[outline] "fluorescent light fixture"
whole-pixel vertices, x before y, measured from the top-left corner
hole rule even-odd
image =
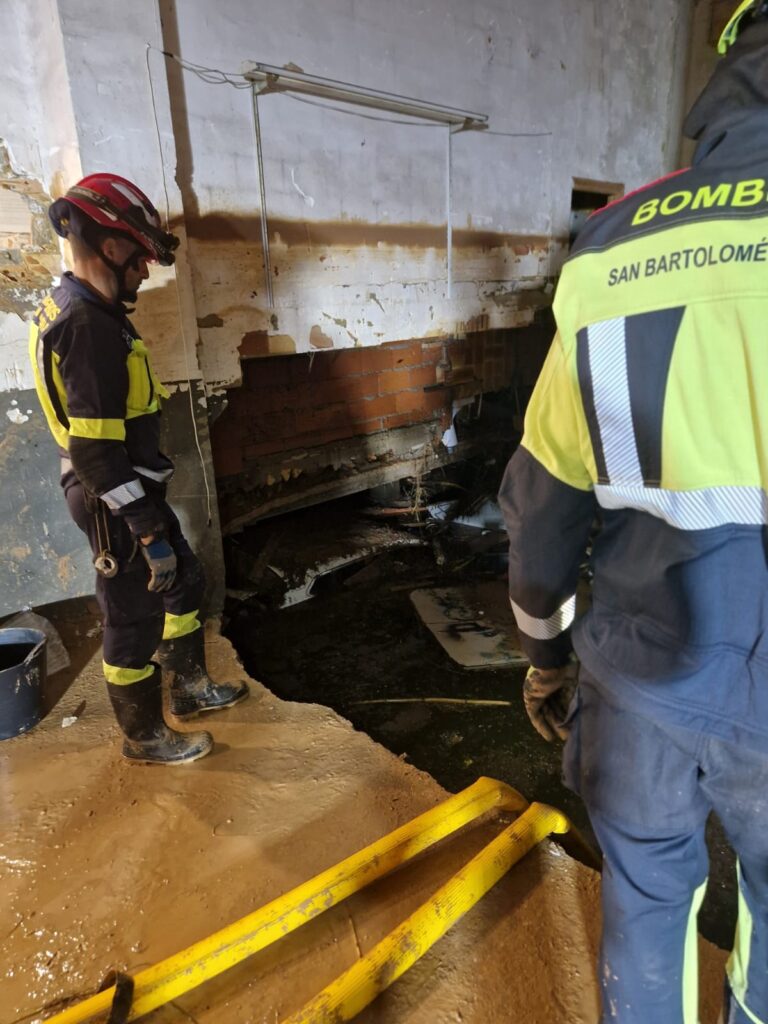
[[[448,125],[458,131],[469,130],[481,130],[488,127],[488,115],[459,109],[339,81],[310,75],[298,70],[287,69],[260,63],[249,63],[243,69],[243,76],[254,84],[254,90],[260,94],[283,92],[299,93],[333,101],[367,107]]]

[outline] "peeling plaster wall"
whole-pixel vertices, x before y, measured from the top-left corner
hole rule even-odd
[[[175,5],[168,0],[160,6],[174,13],[176,50],[191,61],[236,72],[247,59],[279,65],[291,62],[312,73],[487,113],[495,132],[550,132],[545,136],[514,138],[468,133],[453,136],[452,201],[455,242],[452,297],[447,296],[445,232],[446,128],[390,124],[343,114],[274,94],[260,99],[275,308],[266,302],[259,225],[259,201],[249,92],[205,84],[186,72],[173,98],[184,109],[188,134],[187,191],[194,201],[186,211],[202,341],[201,363],[206,381],[230,386],[240,380],[238,349],[244,338],[263,332],[265,354],[362,345],[528,323],[532,313],[518,302],[521,290],[537,289],[558,270],[566,238],[573,176],[622,183],[629,189],[672,168],[676,157],[690,5],[689,0],[585,1],[575,6],[565,0],[443,0],[438,4],[367,0],[288,0],[265,9],[242,0],[212,6],[200,0]]]
[[[137,180],[161,203],[162,173],[145,64],[145,41],[160,42],[157,5],[153,2],[95,4],[86,0],[40,0],[34,4],[0,0],[5,34],[0,42],[5,75],[0,124],[0,201],[4,190],[24,197],[31,215],[29,232],[16,206],[0,203],[0,386],[0,467],[5,482],[0,497],[0,513],[4,528],[0,535],[0,614],[22,607],[92,592],[94,577],[88,545],[69,519],[58,485],[58,457],[39,408],[28,367],[26,321],[63,267],[60,249],[44,212],[50,200],[83,174],[111,168]],[[209,607],[218,608],[223,598],[223,568],[214,479],[208,432],[208,408],[197,357],[196,311],[183,247],[175,269],[153,271],[134,319],[151,348],[156,369],[172,391],[163,419],[164,446],[178,466],[169,496],[194,547],[199,551],[209,573]],[[179,217],[180,201],[173,179],[175,152],[163,74],[155,84],[159,128],[167,166],[170,215]],[[3,232],[3,210],[15,232]]]
[[[26,5],[5,0],[0,5],[3,33],[0,45],[4,73],[0,130],[0,477],[0,614],[92,590],[93,571],[79,532],[70,521],[58,487],[58,459],[35,395],[28,357],[27,320],[61,269],[61,252],[44,213],[51,196],[60,191],[62,182],[80,177],[80,166],[57,5],[51,0]]]
[[[57,9],[53,0],[45,0],[29,5],[3,0],[0,6],[3,27],[2,51],[4,72],[0,134],[0,337],[0,392],[32,386],[27,371],[27,329],[23,319],[34,310],[61,267],[60,247],[44,213],[48,203],[62,181],[79,176],[80,168]],[[30,75],[31,54],[35,54],[35,76]],[[28,219],[19,216],[19,208],[27,207]]]

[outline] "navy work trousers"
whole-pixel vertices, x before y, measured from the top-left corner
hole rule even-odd
[[[584,799],[605,860],[602,881],[603,933],[599,971],[605,1024],[696,1024],[698,1018],[697,916],[709,873],[704,824],[711,809],[716,812],[739,859],[739,915],[734,947],[728,963],[729,1000],[725,1024],[768,1024],[768,750],[759,752],[730,744],[703,733],[673,727],[626,710],[582,668],[578,692],[571,713],[571,730],[564,754],[565,782]]]
[[[177,517],[169,505],[163,501],[159,501],[166,524],[168,540],[177,555],[177,575],[172,589],[162,593],[148,592],[149,570],[125,522],[107,511],[106,520],[109,537],[109,550],[118,559],[119,573],[110,579],[96,573],[96,597],[104,617],[104,661],[107,665],[127,669],[142,669],[148,665],[162,638],[166,613],[177,617],[199,610],[205,586],[203,569],[184,536]],[[84,490],[73,474],[67,474],[62,481],[70,514],[75,523],[87,536],[94,554],[98,555],[100,547],[95,515],[87,509]]]

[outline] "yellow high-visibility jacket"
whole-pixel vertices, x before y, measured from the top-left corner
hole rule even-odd
[[[510,593],[522,641],[533,663],[540,667],[563,665],[573,644],[582,663],[618,697],[642,710],[733,739],[748,732],[768,742],[768,569],[765,558],[768,515],[768,108],[757,107],[733,117],[726,128],[700,146],[692,167],[654,183],[594,214],[580,234],[559,283],[554,306],[557,332],[528,409],[522,443],[509,464],[500,495],[510,536]],[[574,623],[576,585],[594,519],[602,524],[591,554],[594,577],[591,609]]]

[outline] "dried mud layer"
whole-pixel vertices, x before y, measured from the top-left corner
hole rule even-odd
[[[190,766],[173,768],[131,766],[120,760],[118,737],[101,681],[99,652],[46,720],[29,734],[0,744],[0,879],[0,1022],[41,1021],[75,997],[93,993],[110,968],[138,971],[230,923],[438,803],[447,795],[432,779],[392,755],[323,706],[283,702],[254,682],[252,700],[204,721],[217,740],[213,755]],[[599,925],[599,877],[546,841],[521,862],[431,952],[358,1018],[363,1024],[594,1024],[599,1019],[595,959]],[[383,937],[500,829],[493,819],[472,828],[242,964],[145,1018],[158,1024],[279,1024]],[[715,1024],[724,955],[702,942],[703,1024]],[[244,675],[229,643],[209,628],[208,653],[213,675],[223,679]],[[86,709],[74,725],[63,729],[60,721],[85,699]]]

